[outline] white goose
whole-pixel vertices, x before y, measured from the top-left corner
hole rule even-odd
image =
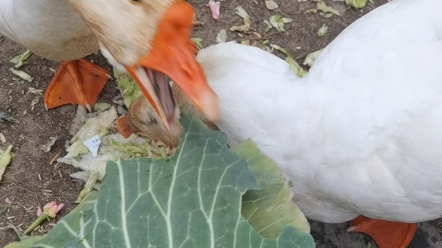
[[[192,24],[194,13],[190,5],[180,0],[152,0],[148,1],[134,0],[38,0],[1,0],[0,5],[0,33],[31,50],[38,55],[51,60],[63,62],[47,88],[44,101],[47,108],[52,108],[69,103],[76,103],[88,108],[95,102],[107,79],[107,71],[81,58],[96,51],[100,48],[112,64],[132,74],[148,99],[158,111],[167,128],[167,118],[174,119],[176,113],[168,107],[172,103],[164,102],[152,95],[154,91],[160,95],[170,93],[170,87],[165,82],[166,75],[176,81],[184,91],[193,96],[192,100],[203,112],[216,113],[217,99],[207,85],[200,67],[194,58],[195,49],[188,37]],[[210,110],[205,106],[211,106]]]
[[[340,34],[321,54],[306,77],[301,79],[295,76],[283,60],[256,48],[232,43],[218,44],[200,51],[197,58],[203,69],[210,86],[219,97],[220,121],[215,123],[219,129],[228,134],[230,146],[251,138],[263,152],[275,161],[294,185],[295,200],[308,218],[329,223],[339,223],[354,219],[349,230],[364,232],[372,236],[380,248],[406,247],[416,230],[413,223],[442,217],[442,70],[437,67],[442,64],[442,21],[439,11],[442,7],[442,0],[397,0],[380,7],[356,21]]]

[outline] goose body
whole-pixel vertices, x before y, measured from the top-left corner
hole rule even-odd
[[[360,215],[376,219],[403,222],[417,222],[439,218],[442,214],[442,70],[437,68],[442,62],[442,21],[437,10],[442,7],[442,2],[437,0],[397,0],[378,8],[355,22],[340,34],[321,54],[306,77],[300,79],[291,73],[288,66],[280,59],[255,48],[229,43],[212,46],[200,52],[197,58],[206,74],[208,82],[220,99],[220,121],[215,124],[226,133],[232,146],[250,137],[263,152],[275,161],[293,183],[294,199],[308,218],[329,223],[338,223],[350,220]]]

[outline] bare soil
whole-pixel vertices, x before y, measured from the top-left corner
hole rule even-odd
[[[7,145],[13,144],[15,157],[4,174],[3,180],[0,184],[0,211],[8,205],[5,201],[6,197],[13,202],[6,213],[0,216],[0,228],[10,222],[24,229],[36,218],[36,208],[54,200],[65,203],[66,207],[58,215],[63,216],[77,206],[73,203],[81,190],[83,183],[68,176],[75,171],[72,166],[54,163],[50,166],[50,161],[57,155],[63,156],[65,152],[65,142],[70,139],[68,132],[69,126],[75,114],[76,105],[68,105],[46,111],[43,104],[43,95],[29,92],[29,87],[44,90],[53,75],[53,69],[59,68],[57,63],[32,55],[21,69],[30,74],[35,79],[30,83],[17,79],[8,69],[13,66],[8,60],[27,50],[5,38],[0,38],[0,111],[9,112],[17,119],[18,123],[0,123],[0,131],[6,138],[6,144],[0,143],[0,149],[5,149]],[[369,4],[362,10],[347,9],[344,2],[324,1],[329,5],[343,12],[342,17],[335,16],[328,18],[323,17],[318,14],[306,15],[304,11],[315,7],[315,3],[310,1],[300,2],[293,0],[274,0],[281,6],[275,11],[267,10],[263,0],[227,0],[221,2],[221,13],[218,21],[213,20],[207,5],[208,0],[188,0],[196,10],[198,21],[204,23],[195,27],[192,37],[202,38],[205,47],[215,43],[218,32],[222,29],[226,29],[229,40],[244,41],[267,40],[288,50],[300,64],[308,53],[322,48],[332,41],[343,29],[355,20],[383,3],[387,0],[374,0],[374,4]],[[345,230],[348,224],[330,225],[312,221],[312,232],[318,247],[365,247],[370,240],[372,247],[376,247],[369,238],[361,234],[348,234]],[[441,235],[442,223],[439,219],[429,222],[420,224],[416,235],[410,247],[442,247]],[[242,24],[242,19],[236,15],[234,10],[240,4],[249,13],[253,29],[263,36],[259,38],[253,34],[237,33],[228,31],[231,26]],[[286,33],[280,33],[273,29],[266,33],[264,21],[277,13],[295,20],[292,24],[286,24]],[[118,94],[115,81],[109,80],[98,101],[112,103],[111,99]],[[13,231],[0,231],[0,248],[17,238]],[[91,61],[112,71],[106,60],[100,54],[88,56]],[[58,221],[59,217],[44,224],[33,234],[45,234]],[[40,147],[47,142],[50,137],[56,137],[57,141],[50,152],[44,153]],[[317,31],[324,23],[329,27],[328,32],[322,37],[317,37]],[[38,97],[38,101],[31,111],[31,102]],[[273,52],[279,56],[283,54]]]

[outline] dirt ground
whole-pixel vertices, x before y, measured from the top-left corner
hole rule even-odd
[[[54,200],[65,203],[66,207],[60,212],[61,217],[75,207],[74,202],[84,184],[69,177],[69,174],[75,171],[72,166],[61,164],[48,164],[57,153],[63,156],[65,152],[64,143],[71,138],[68,133],[69,126],[75,114],[76,105],[69,105],[46,111],[43,104],[43,94],[28,93],[28,87],[44,90],[58,64],[32,55],[21,69],[30,74],[34,79],[32,83],[17,80],[9,70],[11,66],[10,59],[26,50],[22,47],[5,38],[0,38],[0,111],[10,112],[18,121],[17,123],[0,123],[0,131],[6,138],[6,144],[0,143],[0,149],[4,149],[9,144],[14,145],[13,151],[17,155],[6,171],[0,186],[0,212],[6,206],[5,199],[11,200],[12,204],[6,214],[0,216],[0,228],[10,222],[24,229],[35,219],[37,207]],[[325,46],[331,41],[348,25],[377,6],[384,4],[387,0],[376,0],[361,10],[346,9],[345,3],[325,0],[326,3],[343,13],[342,17],[325,18],[319,15],[305,15],[305,10],[316,7],[312,1],[300,2],[293,0],[275,0],[281,7],[276,11],[267,10],[263,0],[238,0],[222,1],[220,19],[216,21],[212,19],[209,9],[206,5],[208,0],[189,0],[196,10],[198,21],[205,24],[195,27],[193,37],[202,38],[204,47],[215,43],[216,36],[221,29],[227,29],[228,41],[259,40],[255,35],[247,35],[228,31],[231,26],[242,24],[242,20],[234,13],[234,8],[240,5],[249,13],[253,28],[263,36],[261,40],[267,40],[288,50],[300,64],[306,55]],[[313,235],[318,247],[365,247],[371,239],[361,234],[348,234],[345,230],[348,224],[330,225],[311,221]],[[436,220],[419,224],[419,228],[410,246],[422,248],[429,247],[442,247],[442,220]],[[294,23],[286,24],[286,33],[278,33],[274,28],[265,34],[263,21],[276,13],[294,19]],[[118,94],[115,81],[109,80],[98,101],[112,103],[112,98]],[[18,238],[12,230],[0,231],[0,247]],[[87,58],[111,71],[111,67],[101,55],[92,55]],[[49,153],[44,153],[40,148],[51,137],[57,137],[57,142]],[[34,234],[45,233],[57,222],[58,218],[40,227]],[[328,31],[321,39],[315,34],[324,23],[329,27]],[[31,111],[31,102],[38,97],[35,108]],[[282,57],[278,52],[273,53]],[[376,247],[371,240],[372,247]]]

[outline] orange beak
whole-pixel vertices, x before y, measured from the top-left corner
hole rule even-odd
[[[196,46],[190,41],[189,37],[192,27],[193,15],[194,13],[192,8],[187,2],[177,1],[171,5],[163,16],[158,25],[156,34],[154,37],[150,51],[133,66],[126,66],[126,69],[131,75],[137,83],[144,95],[151,104],[168,131],[170,132],[169,123],[173,121],[170,116],[170,107],[165,111],[164,101],[159,98],[168,95],[173,98],[170,92],[158,96],[158,89],[152,81],[152,74],[149,78],[146,68],[165,75],[173,81],[183,92],[189,99],[210,121],[215,122],[219,117],[218,98],[206,82],[205,76],[200,66],[194,57],[197,51]]]

